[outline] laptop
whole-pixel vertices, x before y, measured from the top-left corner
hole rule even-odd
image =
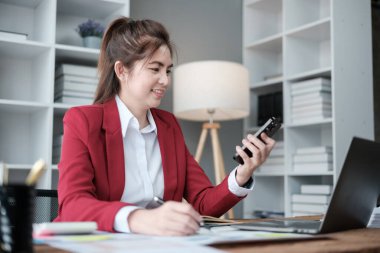
[[[242,230],[254,230],[278,232],[303,233],[310,234],[320,234],[367,227],[369,221],[374,208],[380,205],[380,143],[356,137],[354,137],[351,143],[337,183],[335,187],[326,213],[322,221],[314,220],[271,220],[231,225]]]

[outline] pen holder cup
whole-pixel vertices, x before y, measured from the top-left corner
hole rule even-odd
[[[12,185],[6,185],[0,186],[0,252],[15,252],[26,253],[33,252],[33,239],[32,235],[33,231],[33,214],[35,190],[34,186],[30,186],[19,184],[14,184]]]

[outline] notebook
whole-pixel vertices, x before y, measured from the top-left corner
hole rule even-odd
[[[333,192],[328,208],[323,220],[319,221],[297,220],[272,220],[232,225],[234,227],[244,230],[254,230],[278,232],[285,232],[315,234],[335,232],[340,231],[358,228],[366,228],[375,207],[380,205],[380,143],[356,137],[354,137],[351,143],[348,151],[336,185]]]

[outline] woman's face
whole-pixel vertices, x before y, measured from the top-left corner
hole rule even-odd
[[[167,46],[161,46],[148,61],[144,59],[136,62],[133,70],[130,73],[126,68],[126,76],[125,80],[121,80],[121,89],[120,94],[127,106],[140,110],[146,110],[150,108],[155,108],[159,106],[166,92],[171,81],[171,70],[173,65],[170,51]]]

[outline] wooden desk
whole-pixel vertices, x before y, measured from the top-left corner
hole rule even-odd
[[[295,253],[299,252],[306,253],[320,253],[327,252],[331,253],[336,252],[362,252],[369,253],[376,252],[380,253],[380,228],[375,229],[359,229],[335,233],[327,234],[327,238],[315,240],[302,241],[264,242],[259,243],[255,242],[242,244],[226,245],[219,245],[214,247],[221,250],[232,253],[246,253],[250,252],[261,253],[277,252],[286,253]],[[46,245],[37,245],[33,248],[35,253],[67,253],[67,251],[56,249]]]
[[[240,245],[225,245],[217,246],[216,248],[232,253],[244,253],[248,252],[263,253],[271,253],[275,252],[288,253],[320,253],[327,252],[331,253],[336,252],[380,252],[380,228],[375,229],[359,229],[335,233],[327,234],[327,238],[318,240],[300,241],[277,242],[259,243],[251,243]]]

